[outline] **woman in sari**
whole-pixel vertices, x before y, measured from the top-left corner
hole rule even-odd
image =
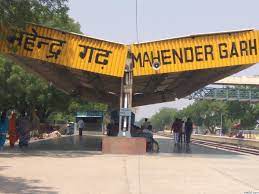
[[[18,139],[18,134],[16,128],[16,113],[13,112],[9,121],[9,135],[10,147],[13,148],[15,143]]]
[[[8,130],[8,119],[6,113],[6,111],[3,111],[1,115],[0,122],[0,151],[2,151],[6,140],[6,134]]]

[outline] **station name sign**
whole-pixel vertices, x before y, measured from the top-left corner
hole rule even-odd
[[[22,56],[41,60],[63,65],[69,67],[88,71],[103,74],[119,77],[123,77],[128,49],[125,45],[92,38],[91,37],[83,36],[77,34],[69,33],[41,26],[29,24],[24,31],[13,32],[11,31],[5,31],[5,40],[0,40],[0,51],[6,53],[11,53]]]
[[[34,24],[28,24],[25,30],[14,32],[0,27],[0,34],[4,34],[6,38],[0,38],[0,52],[8,54],[12,54],[40,60],[90,72],[118,77],[123,77],[125,69],[127,57],[130,56],[133,64],[133,75],[137,76],[159,74],[193,70],[240,65],[248,65],[259,62],[259,31],[250,30],[246,31],[233,32],[192,36],[137,44],[133,44],[128,46],[121,44],[93,38],[77,34],[62,31]],[[131,54],[129,56],[129,47]]]
[[[229,34],[208,35],[197,37],[189,37],[178,39],[173,39],[140,44],[132,45],[131,49],[132,53],[132,59],[134,67],[134,76],[184,71],[208,68],[237,65],[250,64],[255,63],[259,61],[258,53],[259,45],[259,34],[253,31],[237,33]],[[153,65],[155,62],[159,63],[161,67],[159,68],[154,68]]]

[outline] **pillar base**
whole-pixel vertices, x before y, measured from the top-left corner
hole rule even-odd
[[[137,137],[132,138],[124,137],[114,137],[104,136],[102,139],[102,152],[105,154],[145,154],[146,152],[146,140],[145,138]]]

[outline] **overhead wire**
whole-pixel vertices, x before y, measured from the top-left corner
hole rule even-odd
[[[139,37],[138,22],[138,0],[136,0],[135,3],[135,22],[136,34],[136,38],[138,44],[139,42]]]

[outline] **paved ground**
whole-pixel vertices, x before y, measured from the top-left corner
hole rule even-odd
[[[170,139],[166,138],[158,137],[161,150],[161,154],[149,154],[141,156],[113,155],[102,155],[100,151],[100,138],[95,136],[79,138],[78,136],[74,136],[54,140],[50,140],[33,143],[28,150],[22,151],[17,149],[13,150],[6,149],[0,156],[0,193],[77,193],[102,194],[106,193],[113,194],[147,194],[151,193],[166,194],[179,193],[204,194],[232,194],[259,191],[259,158],[255,156],[242,155],[219,150],[192,145],[189,148],[185,146],[174,147]]]

